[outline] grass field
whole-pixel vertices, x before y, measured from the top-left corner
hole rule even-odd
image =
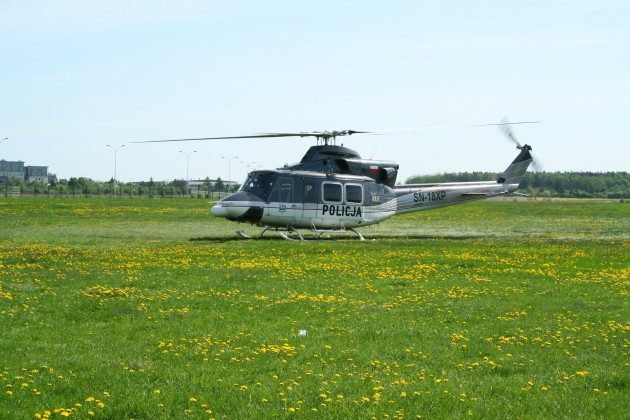
[[[1,199],[0,210],[0,418],[66,417],[137,418],[207,417],[214,418],[290,417],[341,418],[489,417],[493,418],[586,417],[627,418],[630,405],[630,205],[626,203],[577,201],[541,202],[488,201],[399,217],[362,230],[369,240],[364,242],[347,238],[299,243],[271,238],[259,241],[234,240],[234,231],[244,227],[210,216],[205,200]]]

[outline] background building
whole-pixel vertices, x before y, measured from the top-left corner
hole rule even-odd
[[[47,166],[24,166],[24,178],[28,183],[36,182],[40,182],[46,184],[48,183],[48,177]]]
[[[20,180],[25,180],[30,183],[35,182],[40,182],[46,184],[48,183],[48,166],[24,166],[24,161],[12,161],[0,160],[0,181],[3,182],[13,178]]]
[[[12,161],[0,160],[0,180],[5,181],[12,178],[16,178],[21,180],[25,179],[25,175],[24,162],[20,161]]]

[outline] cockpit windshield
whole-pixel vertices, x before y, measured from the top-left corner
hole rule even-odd
[[[272,172],[258,171],[254,171],[249,174],[244,184],[242,185],[241,190],[248,192],[266,201],[273,185],[277,179],[278,175]]]

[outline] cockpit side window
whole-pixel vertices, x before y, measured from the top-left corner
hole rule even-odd
[[[249,176],[241,188],[241,190],[248,192],[266,201],[269,194],[278,177],[277,174],[270,172],[263,172],[253,171]]]
[[[281,185],[280,183],[281,191],[281,200],[279,201],[286,202],[292,202],[293,200],[293,195],[292,197],[293,190],[293,186],[292,181],[293,180],[290,179],[286,180],[282,180]]]
[[[293,202],[293,179],[290,177],[279,177],[269,197],[268,202],[274,202],[289,203]]]

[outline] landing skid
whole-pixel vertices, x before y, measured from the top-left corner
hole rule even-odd
[[[312,228],[310,231],[318,234],[317,239],[321,238],[322,235],[327,234],[346,234],[349,232],[355,235],[360,241],[364,241],[365,239],[361,233],[353,228],[349,229],[318,229]]]
[[[285,240],[294,241],[305,241],[307,240],[299,229],[290,227],[287,228],[273,227],[268,226],[263,229],[259,235],[255,237],[246,234],[241,230],[237,231],[236,234],[243,239],[261,239],[264,233],[271,229],[275,230],[278,235]],[[313,239],[320,239],[325,234],[346,234],[349,232],[355,235],[360,241],[364,241],[365,239],[361,233],[353,228],[349,229],[342,228],[340,229],[319,229],[312,226],[309,232],[318,235]]]
[[[357,236],[359,240],[364,241],[365,239],[360,232],[354,229],[355,228],[346,229],[344,225],[342,224],[340,229],[319,229],[312,224],[310,231],[314,233],[320,234],[316,237],[319,239],[323,234],[345,234],[350,232]]]
[[[237,236],[238,236],[244,239],[254,239],[261,238],[265,232],[271,228],[272,227],[265,227],[258,236],[259,237],[255,238],[252,236],[245,234],[243,230],[240,230],[236,231]]]

